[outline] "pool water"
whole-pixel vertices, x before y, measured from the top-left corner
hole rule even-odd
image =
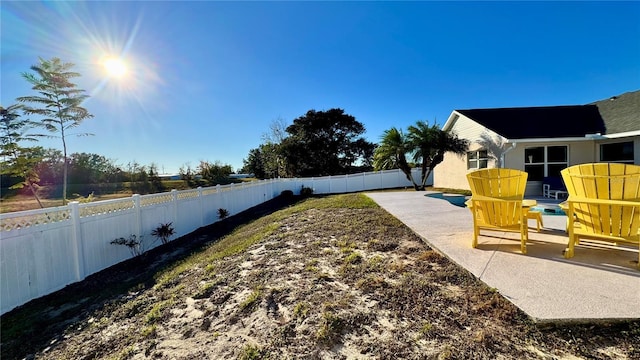
[[[466,207],[465,202],[467,199],[467,197],[463,195],[457,194],[446,194],[439,192],[435,192],[433,193],[429,193],[425,194],[425,196],[435,198],[442,199],[446,200],[453,205],[460,207]]]
[[[532,208],[531,206],[530,211],[536,211],[540,212],[544,215],[566,215],[565,213],[559,206],[555,205],[538,205],[533,207]]]

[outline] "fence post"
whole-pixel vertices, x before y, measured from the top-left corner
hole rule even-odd
[[[217,211],[219,208],[224,208],[224,201],[220,183],[215,186],[216,188],[216,205],[213,209]],[[214,219],[218,219],[219,220],[214,220],[214,223],[220,220],[218,218],[214,216]],[[217,205],[218,209],[216,209],[216,207]]]
[[[176,189],[172,189],[171,192],[172,212],[172,223],[174,224],[174,228],[178,226],[177,222],[178,206],[178,193]]]
[[[136,229],[136,236],[139,241],[142,241],[142,224],[141,207],[141,203],[140,198],[142,197],[138,194],[134,194],[133,193],[132,198],[134,204],[134,208],[136,223],[135,221]]]
[[[79,202],[75,201],[71,201],[68,205],[70,209],[70,216],[72,224],[72,238],[74,245],[74,262],[76,274],[76,278],[78,281],[83,280],[85,275],[84,258],[83,242],[80,224]]]
[[[235,197],[236,193],[236,184],[232,183],[231,183],[229,187],[230,187],[228,194],[229,194],[230,192],[232,200]],[[229,205],[229,211],[230,215],[232,215],[236,213],[235,208],[235,202],[232,201]],[[225,203],[227,203],[226,199],[225,198]]]
[[[347,174],[345,174],[345,192],[348,192],[349,190],[349,175]]]
[[[203,194],[203,190],[202,187],[198,187],[197,189],[198,193],[199,206],[200,210],[200,225],[201,227],[205,226],[204,204]]]

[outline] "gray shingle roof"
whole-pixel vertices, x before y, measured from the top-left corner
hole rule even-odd
[[[628,92],[621,95],[612,97],[609,99],[598,101],[592,104],[597,106],[600,114],[604,120],[606,127],[606,134],[620,133],[640,130],[640,90],[633,92]]]
[[[458,110],[457,111],[484,126],[509,139],[542,138],[573,137],[583,137],[588,134],[612,134],[640,130],[640,91],[635,91],[585,105],[537,107],[503,108]]]

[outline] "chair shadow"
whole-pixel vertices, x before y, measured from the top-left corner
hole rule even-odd
[[[522,254],[520,250],[520,243],[519,234],[508,236],[503,236],[497,233],[480,233],[477,249],[487,251],[497,251],[531,257],[543,260],[551,261],[621,274],[640,278],[640,270],[638,270],[638,249],[623,245],[615,245],[595,240],[581,239],[580,244],[575,246],[573,257],[568,259],[564,258],[564,252],[567,247],[568,239],[564,231],[553,229],[543,229],[539,232],[530,229],[527,245],[527,254]],[[495,239],[499,242],[490,241],[486,239]]]

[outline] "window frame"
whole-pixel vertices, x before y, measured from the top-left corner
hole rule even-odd
[[[553,167],[560,165],[564,168],[569,167],[569,145],[542,145],[540,146],[536,146],[526,147],[524,150],[524,170],[529,174],[529,181],[542,181],[546,177],[550,176],[549,171],[550,166]],[[549,148],[553,148],[556,147],[561,147],[565,149],[565,161],[549,161]],[[527,150],[540,149],[541,147],[543,151],[542,161],[533,161],[533,155],[528,154]],[[539,171],[532,171],[527,169],[527,167],[538,167],[542,166],[542,179],[531,179],[531,174],[537,173]],[[530,162],[528,161],[530,156],[532,157],[532,161]],[[561,176],[558,173],[557,176]]]
[[[635,164],[635,144],[633,140],[627,141],[612,142],[602,143],[599,144],[599,162],[616,163],[631,164]],[[631,148],[631,159],[607,160],[603,160],[603,147],[614,145],[623,146],[626,144],[630,144]]]
[[[489,156],[487,149],[478,149],[471,151],[467,151],[466,155],[467,165],[467,170],[477,170],[485,168],[488,168]],[[480,166],[483,161],[485,166],[482,167]],[[475,167],[470,166],[474,162]],[[481,156],[481,153],[484,153],[484,156]],[[472,158],[469,156],[475,156]]]

